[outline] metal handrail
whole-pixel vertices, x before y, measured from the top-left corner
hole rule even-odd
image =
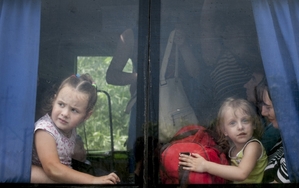
[[[107,96],[109,115],[110,130],[111,142],[111,155],[112,159],[111,164],[111,169],[114,170],[114,144],[113,131],[112,116],[111,100],[110,95],[108,94],[109,93],[103,90],[99,90],[98,88],[97,92],[101,92],[105,94]]]

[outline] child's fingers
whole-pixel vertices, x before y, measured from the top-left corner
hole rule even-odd
[[[114,172],[110,174],[113,178],[119,181],[121,180],[119,178]]]
[[[188,162],[184,161],[180,161],[179,164],[181,166],[188,166]]]
[[[183,154],[179,156],[179,160],[182,161],[186,161],[187,160],[189,156],[185,155],[183,155]]]
[[[191,153],[191,157],[192,156],[196,158],[202,158],[200,157],[202,156],[197,153]]]
[[[114,183],[115,184],[120,181],[119,177],[114,173],[111,173],[108,175],[108,179]]]

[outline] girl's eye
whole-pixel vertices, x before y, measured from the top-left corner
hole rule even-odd
[[[78,113],[78,110],[76,109],[72,109],[72,112],[77,113]]]
[[[233,126],[234,125],[237,123],[235,121],[231,121],[230,123],[229,121],[229,125]]]
[[[243,119],[242,122],[244,123],[248,123],[249,121],[249,119]]]
[[[64,107],[64,103],[59,103],[57,104],[61,107]]]

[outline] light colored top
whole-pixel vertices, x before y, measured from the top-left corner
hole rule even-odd
[[[47,113],[46,115],[40,118],[35,124],[35,128],[34,132],[35,132],[40,129],[43,130],[47,131],[53,137],[56,142],[57,150],[59,158],[61,163],[70,167],[71,167],[72,156],[74,151],[76,135],[76,131],[74,128],[71,135],[69,138],[64,135],[56,126],[49,115]],[[41,166],[41,163],[38,157],[36,149],[34,143],[33,147],[32,160],[32,164],[39,166]]]
[[[262,144],[258,139],[253,138],[248,141],[247,142],[242,149],[242,150],[237,153],[236,157],[231,157],[231,152],[234,147],[230,148],[229,155],[231,161],[231,165],[234,166],[238,166],[242,159],[244,155],[244,151],[247,145],[251,142],[258,142],[262,147],[262,151],[261,155],[258,159],[256,164],[254,168],[247,178],[247,179],[241,182],[233,182],[236,183],[261,183],[263,179],[264,174],[264,170],[268,163],[267,156],[266,152]]]

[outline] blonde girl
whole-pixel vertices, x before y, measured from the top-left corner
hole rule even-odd
[[[197,172],[207,172],[209,173],[237,183],[258,183],[262,182],[264,171],[267,164],[267,156],[264,147],[258,139],[261,134],[261,124],[254,108],[247,100],[241,99],[228,98],[223,103],[219,110],[216,123],[216,127],[219,137],[217,143],[224,146],[223,142],[229,142],[231,146],[228,153],[231,162],[231,166],[214,163],[206,160],[198,154],[192,152],[191,156],[184,155],[180,155],[179,159],[180,159],[179,165],[185,165],[184,169]]]

